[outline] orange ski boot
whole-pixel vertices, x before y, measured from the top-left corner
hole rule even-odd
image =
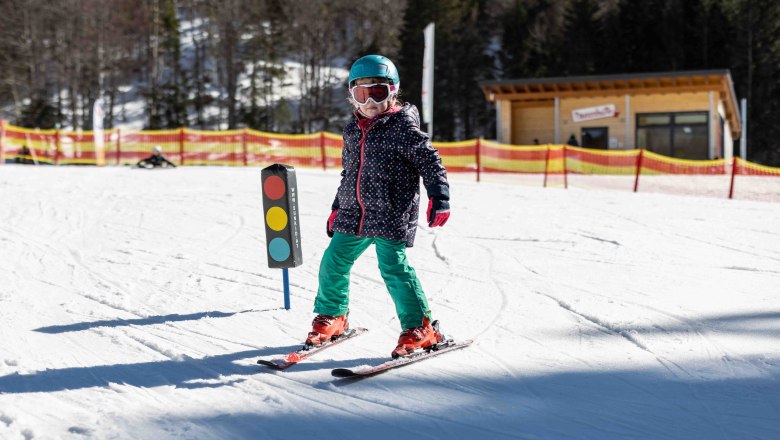
[[[328,315],[317,315],[312,322],[312,330],[309,334],[305,342],[306,346],[315,346],[334,339],[348,330],[349,326],[347,318],[349,313],[336,317]]]
[[[397,346],[391,354],[392,358],[396,358],[408,355],[418,349],[423,349],[435,344],[443,341],[444,337],[439,331],[439,324],[437,320],[432,322],[427,317],[423,319],[423,325],[418,327],[411,328],[403,330],[399,338]]]

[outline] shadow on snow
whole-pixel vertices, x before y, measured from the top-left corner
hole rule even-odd
[[[137,326],[163,324],[168,322],[191,321],[207,318],[220,318],[233,316],[237,314],[253,312],[262,312],[274,310],[280,310],[283,308],[279,308],[260,310],[247,310],[236,312],[229,312],[211,311],[184,315],[176,314],[154,316],[143,318],[106,320],[76,323],[65,325],[57,325],[38,328],[33,330],[42,333],[54,334],[81,331],[99,327],[119,327],[132,325]]]
[[[298,349],[301,345],[294,345],[253,350],[249,350],[197,359],[171,360],[138,363],[50,369],[30,374],[13,374],[0,377],[0,394],[21,393],[52,392],[97,387],[107,387],[112,384],[127,385],[147,388],[165,386],[190,389],[223,386],[242,381],[238,376],[249,376],[262,373],[286,374],[254,363],[259,357],[271,358]],[[378,361],[374,357],[342,361],[307,361],[295,367],[297,371],[301,371],[351,366]],[[219,380],[219,383],[201,382]],[[226,376],[231,376],[229,381],[224,380]]]
[[[295,345],[243,351],[194,359],[56,369],[0,377],[0,393],[10,394],[55,392],[121,384],[146,388],[173,386],[185,390],[231,386],[248,380],[251,376],[264,375],[256,388],[259,406],[248,412],[235,412],[235,408],[215,406],[208,415],[189,418],[165,413],[147,423],[169,426],[177,420],[214,437],[274,438],[326,431],[332,437],[394,439],[405,432],[423,438],[479,438],[678,439],[703,438],[738,439],[780,439],[780,353],[776,352],[739,357],[742,362],[755,368],[733,369],[712,365],[725,373],[719,378],[682,375],[675,377],[662,370],[647,368],[615,368],[574,371],[551,370],[548,374],[525,374],[519,367],[499,374],[487,374],[480,368],[492,361],[473,356],[469,364],[459,360],[460,370],[448,369],[443,357],[340,388],[340,382],[312,375],[312,381],[281,381],[275,375],[375,363],[378,358],[308,361],[287,372],[277,372],[255,364],[257,358],[275,356],[299,348]],[[777,335],[779,312],[714,316],[676,326],[637,328],[641,333],[687,331],[693,328],[711,328],[736,334]],[[284,395],[275,406],[263,402],[266,393],[269,397]],[[700,366],[721,360],[688,360]],[[147,324],[160,322],[164,317],[147,318]],[[305,424],[295,422],[305,416]],[[116,326],[128,321],[118,320]]]

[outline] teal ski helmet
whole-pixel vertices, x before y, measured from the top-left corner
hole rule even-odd
[[[367,78],[376,77],[389,79],[393,85],[399,86],[400,82],[400,78],[397,69],[391,60],[381,55],[367,55],[356,60],[351,67],[349,77],[349,86],[352,87],[355,80],[362,78]]]

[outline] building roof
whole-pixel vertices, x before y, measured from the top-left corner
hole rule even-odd
[[[488,101],[503,100],[520,101],[529,103],[551,101],[555,98],[644,94],[660,94],[714,91],[719,93],[720,99],[724,102],[725,112],[733,133],[737,136],[741,131],[741,122],[732,80],[729,69],[713,70],[623,74],[584,76],[512,79],[480,82],[480,86]]]

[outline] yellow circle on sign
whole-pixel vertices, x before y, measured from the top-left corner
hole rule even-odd
[[[288,221],[288,217],[286,212],[282,208],[278,207],[273,207],[268,210],[266,217],[266,223],[268,227],[275,231],[280,231],[286,227]]]

